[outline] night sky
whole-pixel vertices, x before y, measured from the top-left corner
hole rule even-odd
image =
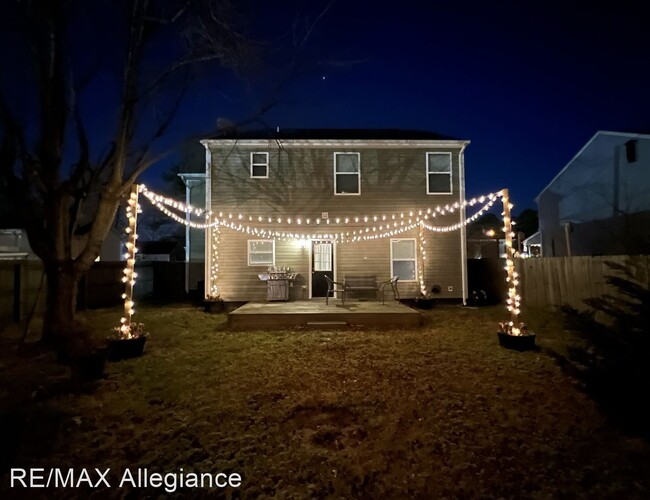
[[[472,141],[466,152],[466,180],[468,197],[508,186],[518,210],[535,206],[534,198],[597,130],[650,132],[650,72],[648,61],[650,38],[640,2],[610,2],[608,9],[591,2],[431,2],[333,1],[327,10],[327,0],[271,2],[235,1],[249,34],[268,48],[268,57],[254,67],[237,71],[204,67],[185,98],[174,126],[164,142],[166,147],[213,133],[218,119],[239,123],[257,115],[255,110],[270,100],[278,102],[249,128],[390,128],[421,129]],[[102,110],[117,94],[106,90],[115,80],[108,71],[99,73],[97,82],[79,100],[89,115],[92,142],[107,143],[115,110]],[[312,21],[326,9],[301,51],[294,72],[278,92],[277,82],[283,80],[292,52],[285,49],[290,44],[292,23],[297,19]],[[160,173],[183,158],[178,152],[162,161],[142,177],[147,184],[160,185]],[[105,40],[95,46],[108,67],[121,46]],[[105,14],[98,14],[93,21],[77,24],[79,37],[102,29]],[[19,52],[12,50],[16,65],[26,60]],[[170,53],[163,44],[158,48],[159,56]],[[15,74],[23,69],[17,67],[5,74]],[[87,9],[99,4],[82,3]]]
[[[399,3],[338,1],[326,12],[308,42],[312,65],[305,75],[292,79],[279,95],[280,103],[262,118],[268,126],[287,128],[400,128],[429,130],[471,141],[466,158],[468,196],[509,186],[518,209],[534,206],[534,198],[597,130],[650,132],[649,70],[650,36],[644,26],[639,2],[622,2],[605,9],[590,2],[425,2],[408,1]],[[266,89],[259,81],[241,87],[239,79],[228,78],[217,84],[218,92],[206,87],[188,100],[185,119],[203,121],[210,128],[220,116],[236,121],[253,114]],[[326,3],[316,3],[307,12],[299,3],[278,11],[276,6],[262,5],[255,15],[281,23],[298,13],[312,19]]]

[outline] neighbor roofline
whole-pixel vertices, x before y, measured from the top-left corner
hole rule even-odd
[[[646,134],[631,133],[599,130],[588,141],[571,159],[553,178],[534,199],[537,204],[539,204],[539,200],[542,195],[565,171],[595,140],[598,136],[606,135],[622,137],[627,137],[631,139],[641,138],[642,139],[650,139],[650,135]]]

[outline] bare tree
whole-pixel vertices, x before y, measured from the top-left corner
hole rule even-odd
[[[253,54],[255,47],[241,32],[235,9],[229,2],[183,0],[160,2],[145,0],[84,2],[71,0],[14,0],[8,7],[16,44],[31,56],[33,68],[22,90],[35,90],[28,101],[36,103],[35,112],[30,116],[16,106],[11,92],[0,93],[0,178],[20,213],[31,247],[43,263],[47,281],[46,307],[42,339],[56,346],[65,338],[82,332],[75,319],[78,282],[96,259],[122,200],[141,173],[161,157],[152,145],[167,133],[190,81],[190,69],[199,62],[211,61],[222,66],[235,66]],[[101,33],[114,35],[113,45],[104,41],[103,46],[111,49],[100,56],[118,62],[117,117],[106,148],[99,156],[92,153],[94,137],[90,137],[81,109],[79,96],[97,73],[97,68],[85,61],[85,47],[79,45],[78,31],[92,32],[93,27],[112,20],[116,23]],[[72,237],[80,231],[86,232],[85,243],[80,252],[73,253]],[[107,14],[106,21],[91,10],[97,6]]]

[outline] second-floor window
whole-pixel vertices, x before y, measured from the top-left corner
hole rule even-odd
[[[250,176],[253,178],[269,178],[269,152],[251,152],[250,157]]]
[[[452,168],[451,153],[427,153],[426,156],[427,194],[452,194]]]
[[[360,153],[334,153],[334,188],[335,195],[356,195],[360,194]]]

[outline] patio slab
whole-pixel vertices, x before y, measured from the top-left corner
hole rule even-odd
[[[421,325],[421,317],[419,312],[402,304],[393,301],[384,303],[374,301],[346,301],[345,307],[339,300],[330,299],[328,306],[323,298],[311,300],[286,302],[250,302],[228,314],[228,323],[230,327],[239,328],[280,328],[288,326],[306,326],[316,328],[333,328],[359,325],[381,327],[412,327]]]

